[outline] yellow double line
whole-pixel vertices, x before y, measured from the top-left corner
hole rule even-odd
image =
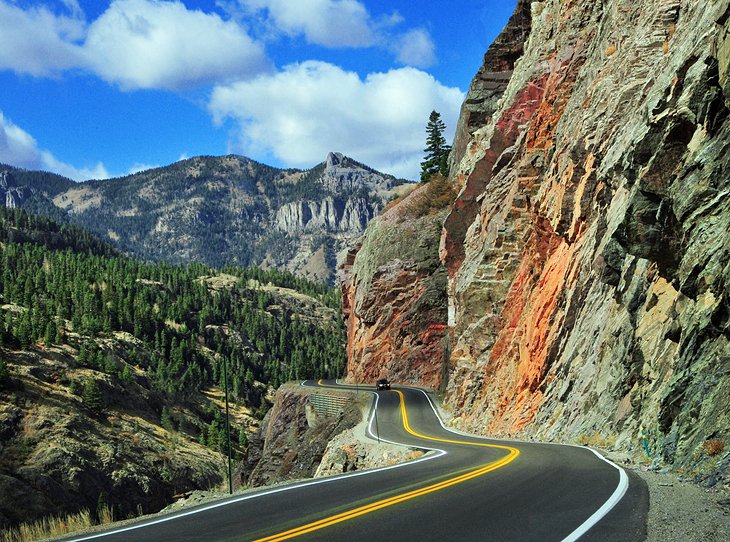
[[[520,453],[518,449],[506,446],[447,439],[432,437],[416,432],[410,427],[403,393],[398,390],[394,390],[400,397],[401,413],[404,427],[407,432],[417,437],[427,440],[455,444],[486,447],[507,450],[508,454],[499,460],[481,466],[464,474],[418,489],[384,499],[289,530],[255,541],[258,542],[270,542],[286,540],[328,527],[372,512],[464,482],[500,468],[508,464],[518,457]]]

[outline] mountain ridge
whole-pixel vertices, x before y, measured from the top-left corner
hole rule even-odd
[[[288,270],[314,280],[333,283],[337,253],[347,249],[405,180],[381,173],[340,153],[330,152],[322,163],[307,170],[276,168],[239,155],[198,156],[117,178],[76,183],[57,175],[0,166],[0,199],[9,207],[19,207],[84,227],[128,254],[151,260],[163,260],[175,263],[197,261],[219,267],[228,264]]]

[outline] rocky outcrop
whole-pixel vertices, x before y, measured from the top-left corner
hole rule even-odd
[[[440,194],[436,194],[439,185],[434,180],[432,184],[419,186],[409,195],[371,222],[359,245],[349,252],[341,267],[341,282],[343,290],[343,310],[348,332],[348,378],[358,382],[373,382],[382,376],[400,383],[418,383],[438,390],[444,381],[446,326],[446,272],[439,262],[437,246],[446,210],[441,203],[431,204]]]
[[[282,231],[292,234],[305,232],[312,233],[342,232],[352,234],[363,231],[368,223],[379,210],[380,204],[373,205],[363,198],[349,198],[344,201],[329,197],[316,201],[297,201],[284,204],[276,213],[274,221],[277,228]]]
[[[672,0],[588,2],[552,0],[519,4],[505,36],[516,38],[514,24],[530,5],[530,22],[522,57],[501,73],[503,85],[485,98],[483,79],[490,65],[504,66],[500,48],[491,49],[464,107],[451,173],[461,189],[444,224],[439,254],[448,274],[450,352],[445,402],[460,425],[486,434],[570,441],[592,438],[640,453],[638,429],[647,426],[656,460],[698,471],[727,463],[705,443],[730,439],[730,186],[727,176],[730,144],[728,42],[729,1]],[[380,370],[378,362],[358,366],[368,353],[357,349],[358,338],[377,328],[375,319],[350,338],[350,364],[363,374]],[[388,290],[365,282],[348,299],[379,297]],[[399,260],[381,261],[383,269]],[[395,329],[380,329],[385,338]],[[476,113],[468,107],[481,102]]]
[[[9,171],[0,171],[0,200],[4,201],[5,208],[18,208],[31,193],[31,191],[28,187],[18,186],[14,179],[13,174]]]
[[[277,391],[272,408],[267,413],[258,431],[250,439],[246,455],[237,472],[237,483],[243,486],[255,487],[274,484],[285,481],[313,477],[317,470],[330,440],[336,435],[355,426],[361,419],[360,405],[356,401],[344,400],[334,392],[308,390],[294,385],[284,385]],[[318,407],[323,404],[329,406],[327,399],[333,396],[331,408],[324,410]],[[311,399],[318,395],[319,401]]]
[[[711,6],[675,0],[644,3],[533,2],[533,29],[494,119],[475,132],[467,152],[454,171],[466,184],[454,206],[480,192],[478,214],[456,222],[453,213],[447,223],[443,260],[448,264],[450,298],[455,312],[447,400],[464,425],[497,435],[529,434],[542,438],[571,439],[594,432],[627,447],[635,444],[639,425],[649,426],[654,445],[667,462],[688,465],[695,463],[705,441],[727,433],[730,428],[730,380],[725,375],[730,352],[727,321],[730,210],[725,175],[729,131],[723,91],[718,78],[718,51],[722,51],[722,21],[728,2],[715,2]],[[449,220],[467,227],[450,240]]]

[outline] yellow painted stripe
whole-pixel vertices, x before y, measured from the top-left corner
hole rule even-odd
[[[408,500],[464,482],[500,468],[511,462],[519,456],[519,450],[513,447],[431,437],[414,431],[410,426],[408,419],[404,395],[400,390],[394,390],[400,395],[401,412],[403,425],[407,432],[420,438],[428,440],[462,445],[487,447],[508,450],[508,454],[499,460],[486,464],[464,474],[418,489],[384,499],[289,530],[255,541],[258,542],[270,542],[286,540],[322,529]]]

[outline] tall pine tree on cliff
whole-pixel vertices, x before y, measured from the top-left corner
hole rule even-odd
[[[448,176],[448,158],[451,148],[446,142],[443,133],[445,129],[445,125],[437,111],[431,111],[426,129],[427,135],[425,153],[427,154],[421,164],[421,180],[426,183],[434,174],[439,173],[445,177]]]

